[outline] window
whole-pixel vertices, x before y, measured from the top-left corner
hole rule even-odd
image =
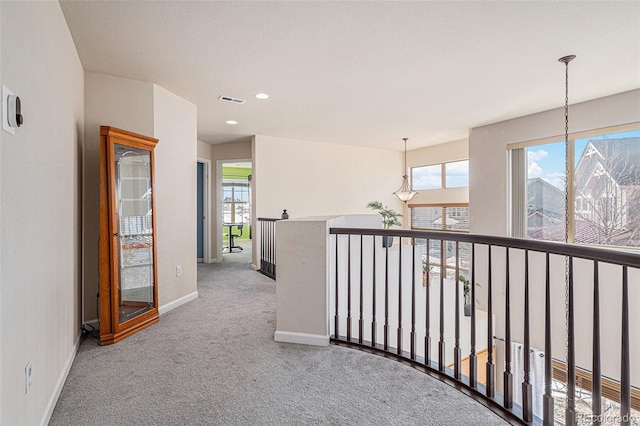
[[[564,142],[554,142],[549,144],[525,148],[527,165],[526,172],[526,192],[527,236],[534,239],[538,239],[558,241],[564,241],[565,235],[565,175],[564,170],[565,146]]]
[[[468,160],[463,160],[465,161],[460,161],[448,163],[445,163],[445,188],[464,187],[469,187],[469,164]]]
[[[468,160],[458,161],[411,168],[412,188],[416,190],[444,189],[448,188],[465,187],[469,187],[469,164]]]
[[[242,181],[235,179],[224,179],[222,184],[223,196],[223,222],[228,223],[248,223],[250,219],[249,214],[249,186],[247,180]]]
[[[441,163],[436,165],[426,166],[411,168],[412,176],[412,188],[418,190],[438,189],[442,188],[442,167]]]
[[[560,141],[512,148],[513,211],[514,236],[526,236],[533,239],[565,241],[566,215],[565,189],[568,182],[570,203],[568,242],[625,247],[640,247],[640,129],[636,129],[593,135],[577,135],[569,139],[569,149],[572,161],[568,176],[565,168],[565,141]],[[522,232],[517,228],[525,229],[526,233]]]
[[[410,205],[411,225],[411,229],[426,230],[444,230],[469,231],[469,209],[468,204],[452,204],[450,205],[440,204],[438,205]]]
[[[612,379],[605,377],[601,377],[601,396],[604,400],[603,402],[610,407],[611,411],[619,411],[620,397],[620,384]],[[590,404],[591,392],[593,388],[593,376],[591,372],[578,367],[576,370],[576,381],[577,391],[575,395],[579,397],[577,402],[583,402],[579,399],[586,399],[586,403]],[[553,389],[562,393],[566,392],[566,363],[554,359],[552,362],[552,377]],[[631,387],[631,410],[632,416],[634,410],[640,410],[640,391]]]
[[[415,205],[410,205],[411,229],[420,230],[428,230],[468,232],[469,228],[469,209],[468,204]],[[454,242],[445,242],[444,247],[440,240],[430,240],[428,249],[426,240],[416,240],[416,245],[424,247],[424,262],[429,264],[427,268],[437,277],[440,273],[441,265],[445,264],[445,277],[455,279],[455,272],[456,246]],[[470,245],[462,242],[459,246],[459,267],[461,275],[468,277],[470,261]]]

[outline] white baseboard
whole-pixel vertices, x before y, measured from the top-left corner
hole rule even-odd
[[[52,395],[50,399],[40,425],[44,426],[48,425],[58,400],[67,378],[80,345],[81,334],[79,334],[68,358],[63,371],[57,382]]]
[[[301,344],[317,346],[328,346],[330,340],[328,335],[320,335],[304,333],[293,332],[279,331],[274,332],[274,340],[278,342]]]
[[[57,382],[53,393],[50,399],[40,425],[48,425],[58,400],[67,378],[80,345],[81,334],[79,334],[68,358],[63,371]],[[174,309],[182,305],[198,298],[198,292],[196,291],[164,305],[159,308],[159,314],[161,315]],[[96,318],[95,320],[86,321],[82,324],[88,324],[99,330],[99,322]]]
[[[196,291],[173,301],[159,307],[158,311],[160,315],[162,315],[180,306],[198,298],[198,292]]]
[[[160,315],[168,312],[182,305],[198,298],[198,292],[196,291],[159,307],[158,311]],[[99,330],[99,322],[98,318],[93,320],[86,321],[82,324],[87,324],[92,326],[97,330]]]

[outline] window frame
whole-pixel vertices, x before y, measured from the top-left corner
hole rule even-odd
[[[463,186],[456,186],[446,187],[446,165],[465,161],[469,162],[469,157],[460,159],[436,163],[418,165],[410,167],[411,181],[411,185],[412,189],[420,191],[426,191],[448,189],[465,188],[469,188],[469,185]],[[414,169],[417,169],[425,167],[432,167],[434,166],[440,166],[440,187],[436,188],[419,188],[414,185]]]
[[[566,182],[566,192],[570,202],[565,206],[569,220],[568,239],[565,243],[635,251],[640,251],[640,247],[597,244],[581,242],[575,242],[576,196],[574,192],[575,180],[575,144],[577,140],[624,132],[640,130],[640,121],[630,123],[575,132],[568,134],[568,151],[570,160]],[[527,182],[527,176],[516,177],[517,173],[522,171],[521,164],[519,168],[513,166],[518,162],[517,153],[520,149],[525,153],[527,148],[555,143],[565,143],[565,135],[557,135],[548,137],[509,144],[505,147],[509,154],[509,165],[510,207],[509,211],[510,231],[512,237],[521,237],[528,238],[526,220],[522,222],[517,219],[518,214],[526,213],[526,202],[520,207],[516,206],[521,189],[518,184],[526,186]],[[524,155],[524,169],[526,172],[526,153]],[[522,179],[521,183],[518,179]]]
[[[466,161],[467,163],[467,182],[469,179],[469,159],[463,159],[461,160],[451,161],[443,163],[442,162],[443,177],[442,182],[443,186],[442,189],[466,188],[468,188],[469,184],[462,186],[447,186],[446,182],[447,180],[446,166],[449,164],[461,163]]]
[[[429,228],[413,227],[413,220],[412,211],[409,212],[411,220],[410,221],[410,229],[413,230],[440,231],[452,232],[461,233],[470,233],[469,229],[465,230],[457,229],[446,229],[446,208],[453,208],[464,207],[469,208],[469,202],[465,203],[428,203],[408,204],[408,208],[410,209],[426,207],[427,208],[442,208],[442,216],[444,219],[441,228]]]
[[[250,200],[244,201],[236,201],[235,192],[236,194],[236,189],[241,188],[241,193],[248,192],[249,186],[248,182],[238,182],[233,179],[227,179],[227,182],[223,181],[222,185],[223,195],[223,205],[230,205],[230,215],[231,223],[244,223],[244,220],[237,222],[236,213],[236,209],[238,205],[242,205],[248,207]],[[231,201],[226,201],[224,198],[224,188],[231,188]],[[223,208],[223,216],[224,214],[224,206]]]
[[[469,202],[464,203],[417,203],[408,205],[409,210],[410,224],[411,230],[419,230],[444,232],[459,233],[469,233],[471,229],[446,229],[446,222],[447,208],[465,208],[469,209]],[[415,208],[442,208],[441,216],[443,219],[442,227],[438,228],[429,228],[413,227],[413,214],[412,210]],[[444,276],[451,278],[450,275],[456,270],[455,266],[450,266],[446,264],[445,250],[440,252],[440,259],[438,263],[433,263],[429,260],[429,271],[435,267],[440,271],[441,265],[444,265]],[[459,269],[461,276],[468,276],[470,272],[470,269],[460,265]],[[430,258],[430,247],[427,247],[427,258]],[[436,272],[441,273],[442,271]]]

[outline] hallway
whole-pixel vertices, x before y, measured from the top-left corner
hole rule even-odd
[[[402,424],[505,424],[502,420],[482,406],[450,387],[408,366],[370,354],[338,346],[314,347],[274,342],[276,293],[275,282],[253,270],[250,265],[250,256],[244,251],[226,256],[221,264],[198,264],[198,284],[199,298],[162,316],[159,323],[111,346],[100,347],[95,339],[83,341],[51,419],[50,425],[141,424],[228,425],[261,424],[277,425],[294,424],[377,424],[381,425]]]

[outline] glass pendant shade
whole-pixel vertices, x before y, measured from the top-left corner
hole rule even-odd
[[[412,190],[408,180],[408,176],[405,174],[403,177],[403,182],[400,188],[394,193],[401,201],[406,202],[412,199],[418,192]]]
[[[398,190],[393,193],[395,195],[403,202],[405,203],[413,198],[417,193],[417,192],[412,189],[409,182],[409,178],[407,174],[406,149],[406,143],[409,138],[403,138],[404,142],[404,172],[402,184]]]

